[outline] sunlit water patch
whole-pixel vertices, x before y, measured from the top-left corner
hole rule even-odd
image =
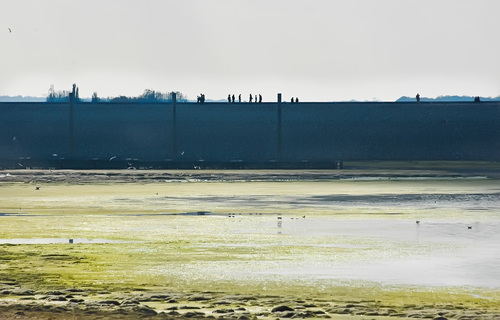
[[[204,242],[194,246],[209,255],[225,247],[230,253],[233,248],[238,255],[228,254],[228,260],[201,259],[185,264],[180,269],[158,266],[149,271],[156,273],[176,273],[180,278],[243,281],[289,281],[316,282],[368,281],[389,284],[434,286],[466,286],[500,288],[500,221],[475,222],[470,224],[460,220],[417,221],[406,219],[375,219],[331,218],[327,216],[313,218],[267,217],[255,217],[248,216],[238,219],[226,219],[226,229],[220,227],[224,221],[205,216],[200,227],[216,229],[220,237],[227,236],[228,242]]]

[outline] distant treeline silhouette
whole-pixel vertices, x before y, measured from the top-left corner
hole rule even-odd
[[[117,97],[110,97],[102,98],[98,97],[97,92],[94,92],[91,99],[91,102],[118,102],[122,103],[131,102],[147,103],[162,102],[172,102],[174,93],[176,97],[176,101],[181,102],[186,102],[188,98],[180,92],[176,91],[166,92],[162,92],[149,89],[145,89],[143,93],[136,97],[132,97],[121,95]],[[48,102],[69,102],[71,101],[78,102],[82,101],[79,96],[79,89],[74,83],[72,91],[63,90],[61,91],[56,91],[53,85],[50,86],[46,100]]]
[[[445,96],[439,96],[435,98],[420,97],[420,101],[423,102],[468,102],[475,101],[476,98],[477,100],[477,96],[463,96],[451,95],[447,95]],[[410,97],[404,96],[400,98],[395,102],[415,102],[415,97]],[[496,97],[480,97],[480,101],[500,101],[500,96]]]
[[[100,101],[119,102],[173,102],[173,95],[175,94],[177,102],[186,102],[187,98],[180,92],[176,91],[166,92],[162,92],[149,89],[145,89],[144,93],[139,96],[135,97],[128,97],[122,95],[118,97],[110,98],[103,99],[97,98],[97,95],[93,95],[92,100],[94,102]]]
[[[60,91],[56,91],[54,88],[54,85],[51,85],[49,89],[48,94],[46,100],[48,102],[69,102],[70,98],[70,95],[72,92],[64,90]],[[77,89],[75,93],[77,99],[79,100],[79,94]],[[74,87],[76,86],[75,84]]]

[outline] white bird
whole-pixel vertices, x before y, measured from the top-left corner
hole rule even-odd
[[[116,156],[112,156],[109,160],[110,161],[114,160],[115,158],[116,160]]]

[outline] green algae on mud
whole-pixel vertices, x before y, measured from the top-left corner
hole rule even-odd
[[[339,316],[341,307],[360,317],[348,305],[367,305],[380,309],[391,307],[400,311],[404,310],[433,309],[451,304],[462,309],[493,313],[498,311],[499,292],[497,288],[485,288],[470,286],[430,286],[387,284],[357,279],[329,279],[280,274],[283,270],[293,270],[299,262],[312,261],[312,269],[325,262],[347,261],[354,265],[374,260],[377,255],[382,259],[404,259],[416,253],[424,255],[440,247],[442,251],[460,249],[460,244],[451,246],[434,242],[383,239],[372,237],[343,235],[338,228],[334,234],[316,233],[305,234],[309,227],[329,221],[333,224],[395,221],[410,224],[416,231],[415,220],[422,219],[420,231],[431,221],[436,227],[451,223],[459,228],[472,221],[484,226],[498,218],[498,180],[472,178],[448,179],[401,179],[376,181],[359,179],[340,181],[205,182],[201,181],[158,183],[38,183],[38,191],[32,183],[0,183],[1,239],[109,239],[110,243],[70,243],[0,244],[0,282],[41,293],[76,288],[103,301],[115,295],[136,297],[146,293],[175,295],[180,302],[195,294],[211,295],[218,299],[229,295],[252,296],[267,308],[301,299],[317,305],[322,301],[331,301],[330,305],[321,310],[334,309],[333,301],[340,306],[327,314]],[[159,301],[156,310],[166,310],[165,303]]]

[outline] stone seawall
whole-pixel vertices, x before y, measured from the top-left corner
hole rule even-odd
[[[460,103],[444,102],[426,103],[366,103],[264,103],[258,104],[240,103],[143,103],[0,103],[0,168],[37,167],[76,168],[122,168],[139,166],[160,168],[225,167],[335,167],[338,161],[355,161],[386,160],[397,161],[420,160],[475,160],[500,161],[500,102]]]

